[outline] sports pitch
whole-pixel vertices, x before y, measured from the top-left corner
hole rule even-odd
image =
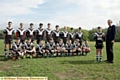
[[[95,51],[94,42],[89,42],[91,50],[93,50],[86,56],[75,56],[65,57],[47,58],[36,58],[30,59],[28,58],[14,61],[10,60],[4,60],[4,47],[3,40],[0,40],[0,73],[0,77],[4,77],[9,76],[14,77],[12,76],[22,77],[26,77],[30,76],[37,77],[48,77],[48,80],[120,80],[120,43],[118,42],[117,41],[114,45],[114,64],[105,63],[104,61],[102,62],[95,62]],[[105,48],[104,46],[103,53],[103,60],[107,59],[106,58],[106,53]]]

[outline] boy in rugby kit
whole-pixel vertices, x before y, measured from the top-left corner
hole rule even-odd
[[[34,56],[36,52],[34,45],[30,38],[28,38],[28,40],[25,44],[25,51],[28,57],[29,56],[30,58],[34,57]]]
[[[55,44],[59,43],[60,33],[59,29],[59,25],[56,25],[56,30],[53,31],[53,37]]]
[[[49,27],[45,30],[46,32],[46,42],[45,40],[46,43],[49,42],[50,38],[52,38],[52,31],[51,27],[50,29],[51,25],[49,22],[47,26]]]
[[[73,45],[73,52],[77,53],[77,56],[80,51],[81,53],[81,46],[79,42],[79,39],[76,39],[76,41]]]
[[[45,34],[45,32],[43,28],[41,27],[43,27],[43,23],[41,23],[40,22],[39,27],[36,31],[36,37],[37,43],[38,45],[41,39],[42,41]]]
[[[35,33],[35,29],[33,27],[34,24],[32,23],[30,23],[30,28],[27,29],[26,34],[27,38],[31,38],[32,43],[34,40]]]
[[[25,40],[26,34],[26,30],[22,27],[24,26],[23,23],[20,23],[20,28],[17,29],[16,33],[16,37],[20,38],[20,40],[22,43],[23,45]]]
[[[61,39],[63,39],[63,43],[66,44],[67,42],[68,34],[66,26],[64,26],[64,32],[63,30],[60,34]]]
[[[25,53],[23,52],[22,47],[22,43],[21,43],[19,38],[18,37],[14,43],[13,42],[12,49],[12,53],[13,55],[12,60],[20,59],[20,57],[23,57]]]
[[[36,51],[36,57],[39,57],[37,56],[42,55],[43,58],[45,51],[45,47],[42,41],[40,39],[39,44],[37,44]]]
[[[57,43],[56,47],[57,49],[57,55],[60,55],[58,53],[60,53],[62,57],[62,53],[66,52],[65,51],[65,46],[62,39],[60,39],[59,43]]]
[[[82,54],[83,56],[85,52],[86,56],[91,50],[88,43],[88,40],[86,40],[82,47]]]
[[[103,46],[104,48],[103,42],[105,39],[105,33],[102,32],[102,28],[100,27],[98,27],[98,33],[97,31],[94,35],[94,39],[96,40],[95,48],[96,46],[96,61],[98,61],[98,55],[100,52],[100,63],[102,60],[102,52]]]
[[[4,40],[5,46],[4,51],[5,57],[6,59],[9,55],[10,56],[12,49],[12,45],[14,33],[14,29],[12,27],[12,22],[8,22],[8,27],[5,28],[3,32],[4,33],[5,41]],[[7,50],[9,44],[9,54],[8,56]]]
[[[74,29],[73,28],[69,29],[71,30],[69,34],[69,37],[68,37],[71,41],[73,45],[74,42],[75,37],[74,39],[75,36]]]
[[[47,41],[46,48],[46,54],[47,52],[50,56],[51,58],[52,54],[53,54],[58,51],[56,51],[56,46],[51,37],[48,43]]]
[[[65,53],[67,53],[67,56],[70,56],[70,53],[73,53],[73,43],[72,45],[71,40],[68,40],[68,42],[65,46],[66,50],[65,49]]]
[[[79,39],[80,46],[82,46],[82,41],[83,33],[81,32],[81,28],[80,26],[77,33],[76,31],[76,39]]]

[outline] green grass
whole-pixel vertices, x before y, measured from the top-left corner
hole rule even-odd
[[[114,46],[114,64],[109,64],[104,62],[104,61],[100,63],[101,62],[95,62],[95,51],[94,42],[91,42],[89,43],[92,51],[87,55],[89,56],[81,56],[65,57],[47,58],[28,59],[25,59],[14,61],[9,60],[5,61],[3,56],[3,51],[4,45],[2,39],[0,42],[1,46],[0,47],[1,52],[0,53],[0,76],[17,76],[21,77],[34,76],[48,77],[49,80],[120,80],[120,47],[120,43],[116,42]],[[103,54],[103,60],[107,59],[106,58],[105,48],[104,47]]]

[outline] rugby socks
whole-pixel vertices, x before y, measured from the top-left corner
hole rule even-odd
[[[4,53],[6,57],[7,54],[7,49],[4,49]]]
[[[98,55],[96,55],[96,61],[98,61]]]
[[[100,62],[102,62],[102,55],[100,55]]]
[[[11,54],[12,50],[13,49],[9,49],[9,54]]]

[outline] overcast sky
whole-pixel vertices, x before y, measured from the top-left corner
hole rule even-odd
[[[68,26],[77,28],[80,26],[84,29],[91,29],[100,26],[104,28],[107,28],[107,20],[110,19],[116,24],[120,19],[120,0],[0,0],[0,29],[7,27],[7,23],[8,21],[12,21],[13,23],[13,28],[15,28],[19,27],[19,23],[21,22],[25,24],[25,26],[23,27],[27,28],[29,27],[29,23],[31,23],[31,22],[35,24],[34,27],[37,28],[39,23],[41,22],[44,24],[44,28],[48,27],[47,26],[47,23],[51,23],[52,27],[53,27],[56,25],[60,25],[60,28],[64,26]]]

